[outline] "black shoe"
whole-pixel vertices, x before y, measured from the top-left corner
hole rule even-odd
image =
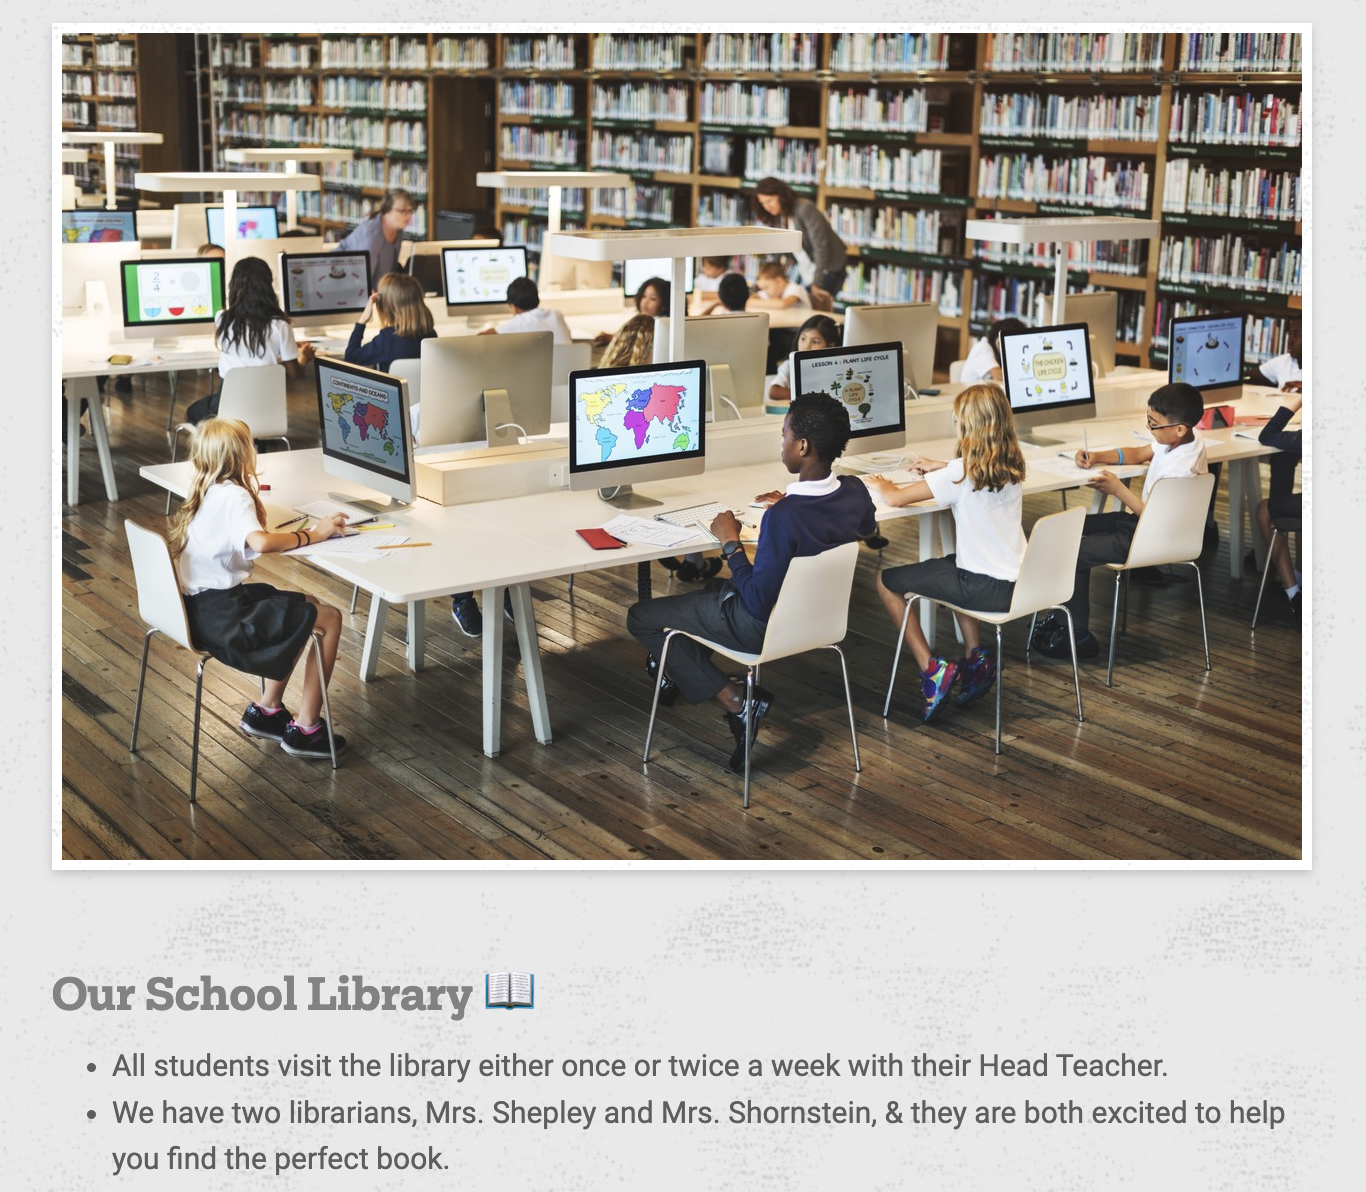
[[[1217,525],[1211,522],[1206,525],[1203,538],[1203,552],[1209,552],[1217,548],[1220,538],[1220,533]]]
[[[701,571],[698,565],[689,560],[685,559],[678,562],[675,570],[679,580],[694,582],[701,578]]]
[[[132,385],[131,378],[127,376],[121,376],[116,379],[114,388],[116,393],[123,395],[127,395],[132,393]]]
[[[658,705],[668,707],[673,706],[679,697],[679,689],[676,683],[666,675],[659,687]],[[645,669],[647,674],[653,682],[658,672],[658,660],[652,655],[648,655]]]
[[[1131,574],[1133,580],[1146,585],[1155,586],[1165,586],[1168,582],[1168,575],[1163,568],[1156,566],[1134,568]]]
[[[863,544],[869,548],[876,551],[883,551],[889,544],[889,539],[879,534],[872,534],[862,539]]]
[[[282,741],[287,727],[293,720],[292,713],[282,706],[273,712],[267,712],[254,702],[244,711],[238,726],[246,734],[253,737],[278,741]]]
[[[511,600],[510,590],[505,589],[503,604],[503,611],[505,620],[515,625],[515,616]]]
[[[1065,624],[1048,639],[1034,646],[1039,652],[1049,657],[1063,659],[1070,661],[1072,656]],[[1093,634],[1086,632],[1076,640],[1076,652],[1078,659],[1098,657],[1100,651],[1099,642]]]
[[[672,575],[679,571],[681,560],[675,557],[666,557],[658,560],[659,564]]]
[[[705,581],[710,579],[718,575],[724,565],[723,559],[717,555],[703,560],[703,563],[701,571],[700,580]]]
[[[306,733],[292,721],[285,729],[280,742],[282,749],[292,756],[301,757],[313,760],[331,760],[331,754],[327,729],[325,723],[320,721],[320,727],[315,731]],[[334,733],[331,743],[339,756],[345,748],[346,740],[343,736]]]
[[[473,594],[467,594],[460,596],[452,596],[452,614],[457,626],[465,636],[473,638],[481,637],[483,628],[481,612]]]
[[[751,750],[763,718],[767,715],[774,701],[774,696],[762,687],[754,686],[752,700],[745,713],[724,712],[724,717],[737,746],[728,761],[728,768],[735,773],[743,774],[745,757],[745,734],[747,725]]]
[[[1302,611],[1301,604],[1302,590],[1296,592],[1294,596],[1289,597],[1288,601],[1290,616],[1296,626],[1302,626]]]
[[[1057,613],[1051,613],[1036,623],[1030,641],[1031,649],[1038,649],[1061,629],[1066,627],[1066,619]]]

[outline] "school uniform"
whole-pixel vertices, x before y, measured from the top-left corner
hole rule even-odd
[[[362,343],[366,327],[365,323],[356,323],[344,354],[344,361],[387,372],[395,359],[420,359],[422,338],[435,338],[435,330],[422,337],[398,336],[393,327],[385,326],[368,342]]]
[[[494,326],[499,334],[509,334],[542,331],[553,332],[555,345],[572,344],[572,334],[565,320],[559,311],[543,306],[539,306],[530,310],[521,311],[509,319]]]
[[[999,366],[988,340],[983,337],[975,341],[965,361],[960,380],[964,385],[992,381],[991,371]]]

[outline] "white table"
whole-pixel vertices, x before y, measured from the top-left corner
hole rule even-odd
[[[224,159],[233,164],[273,164],[282,165],[286,174],[297,174],[300,162],[319,163],[340,163],[354,160],[354,149],[300,145],[296,146],[263,148],[229,148],[224,153]],[[286,228],[293,231],[297,226],[297,191],[291,189],[286,192]]]
[[[67,131],[61,134],[62,143],[67,145],[100,144],[104,150],[104,168],[107,210],[114,210],[117,206],[115,167],[115,153],[118,145],[163,144],[163,134],[146,132],[116,132],[112,131],[86,132]]]
[[[320,176],[312,174],[239,171],[235,172],[167,172],[135,174],[134,183],[137,189],[165,193],[202,192],[220,192],[223,198],[225,247],[237,238],[237,195],[239,191],[290,192],[301,190],[317,191],[321,186]]]

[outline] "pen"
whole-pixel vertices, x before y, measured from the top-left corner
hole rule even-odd
[[[418,542],[414,543],[409,543],[385,545],[380,546],[374,549],[386,550],[391,549],[401,549],[419,547],[425,547],[433,544],[429,542]]]
[[[1087,432],[1084,428],[1083,433],[1083,451],[1089,460],[1090,455],[1089,448],[1089,441]]]
[[[278,524],[274,528],[278,530],[291,526],[308,519],[308,515],[301,515]]]
[[[355,532],[389,529],[395,528],[394,524],[364,524],[349,528]]]

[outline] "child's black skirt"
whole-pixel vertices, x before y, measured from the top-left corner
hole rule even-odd
[[[274,680],[286,680],[315,625],[317,610],[300,592],[277,589],[267,583],[244,583],[228,589],[210,589],[185,598],[191,638],[196,646],[232,668]]]

